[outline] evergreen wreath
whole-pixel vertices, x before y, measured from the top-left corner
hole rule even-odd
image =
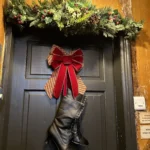
[[[118,33],[122,34],[126,38],[131,39],[135,39],[140,30],[143,28],[143,21],[137,22],[130,18],[125,18],[121,16],[117,9],[113,9],[109,7],[101,8],[97,8],[88,0],[42,0],[44,1],[38,0],[38,2],[33,1],[32,5],[28,5],[24,0],[10,0],[8,5],[5,10],[6,22],[11,24],[16,25],[21,28],[27,27],[46,28],[46,27],[57,28],[65,34],[66,36],[71,35],[82,34],[86,34],[90,33],[100,35],[102,32],[104,36],[114,38]]]

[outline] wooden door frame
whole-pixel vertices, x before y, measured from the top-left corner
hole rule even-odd
[[[133,88],[131,60],[131,43],[127,40],[122,37],[118,37],[114,42],[114,66],[114,72],[118,72],[114,77],[115,85],[117,109],[118,125],[118,130],[119,146],[118,150],[137,150],[137,143],[136,132],[135,115],[133,99]],[[123,100],[121,103],[120,99],[123,98]],[[118,80],[120,80],[122,81],[118,83]],[[120,111],[123,111],[123,113],[120,113]],[[125,140],[125,144],[123,141],[121,140]],[[117,50],[120,49],[120,51]],[[115,59],[115,58],[119,58],[117,59]],[[121,86],[122,88],[122,89],[120,88]],[[119,70],[117,69],[120,68]]]
[[[132,80],[131,59],[131,51],[130,42],[122,37],[119,37],[114,40],[113,44],[114,50],[114,64],[113,62],[114,70],[114,83],[116,102],[117,126],[118,134],[117,132],[118,141],[117,139],[118,146],[118,150],[137,150],[136,134],[135,119],[135,115],[133,101],[133,89]],[[0,134],[0,149],[5,150],[6,150],[6,144],[8,124],[9,108],[9,103],[10,81],[11,71],[13,59],[13,38],[12,31],[11,27],[7,27],[6,31],[5,42],[5,53],[4,57],[3,78],[3,82],[2,84],[4,99],[2,103],[0,103],[1,107],[0,106],[0,111],[1,115],[0,116],[0,120],[4,120],[3,121],[0,125],[0,131],[4,131]],[[3,107],[2,111],[1,113],[1,108],[2,106]]]

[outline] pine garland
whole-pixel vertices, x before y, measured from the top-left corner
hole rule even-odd
[[[104,36],[114,38],[118,33],[122,33],[125,38],[131,39],[135,39],[139,32],[143,27],[143,21],[137,22],[129,18],[123,18],[118,10],[106,7],[104,8],[96,8],[92,3],[87,0],[51,0],[53,1],[45,0],[43,1],[39,0],[37,4],[34,0],[32,5],[28,5],[24,0],[10,0],[8,5],[5,10],[6,22],[20,27],[21,28],[25,28],[26,26],[40,28],[54,27],[59,28],[60,31],[64,32],[65,35],[85,34],[89,33],[98,34],[103,33]]]

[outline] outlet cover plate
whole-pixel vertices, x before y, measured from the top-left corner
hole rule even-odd
[[[134,109],[137,110],[146,110],[146,105],[144,96],[134,96]]]

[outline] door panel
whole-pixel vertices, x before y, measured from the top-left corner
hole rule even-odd
[[[49,99],[44,91],[26,91],[24,92],[23,109],[23,120],[22,139],[22,146],[27,150],[35,150],[42,149],[43,147],[44,139],[46,139],[45,129],[48,127],[55,115],[56,104],[56,100],[52,99],[50,102]]]
[[[117,150],[117,145],[115,111],[114,85],[113,76],[113,50],[112,41],[108,40],[107,44],[102,44],[101,39],[91,40],[82,39],[62,38],[55,37],[46,39],[43,37],[24,36],[15,38],[14,53],[13,70],[11,87],[12,87],[11,93],[9,122],[7,144],[7,150],[45,150],[44,143],[47,134],[47,130],[54,118],[57,107],[60,101],[55,99],[50,100],[44,90],[44,86],[52,72],[51,68],[47,64],[47,57],[53,44],[59,45],[67,51],[73,50],[80,47],[83,51],[84,55],[84,67],[80,73],[80,75],[87,87],[87,91],[86,93],[88,100],[86,108],[82,116],[82,124],[81,129],[86,138],[89,140],[90,145],[84,148],[73,145],[74,149],[83,150],[111,150],[109,149]],[[53,150],[47,147],[46,150]]]
[[[101,150],[105,150],[106,148],[106,130],[105,126],[106,122],[104,115],[105,115],[105,96],[104,92],[87,92],[88,99],[88,103],[86,109],[86,111],[84,112],[82,124],[82,128],[81,128],[85,136],[86,137],[87,137],[90,142],[89,149],[94,150],[98,149]]]

